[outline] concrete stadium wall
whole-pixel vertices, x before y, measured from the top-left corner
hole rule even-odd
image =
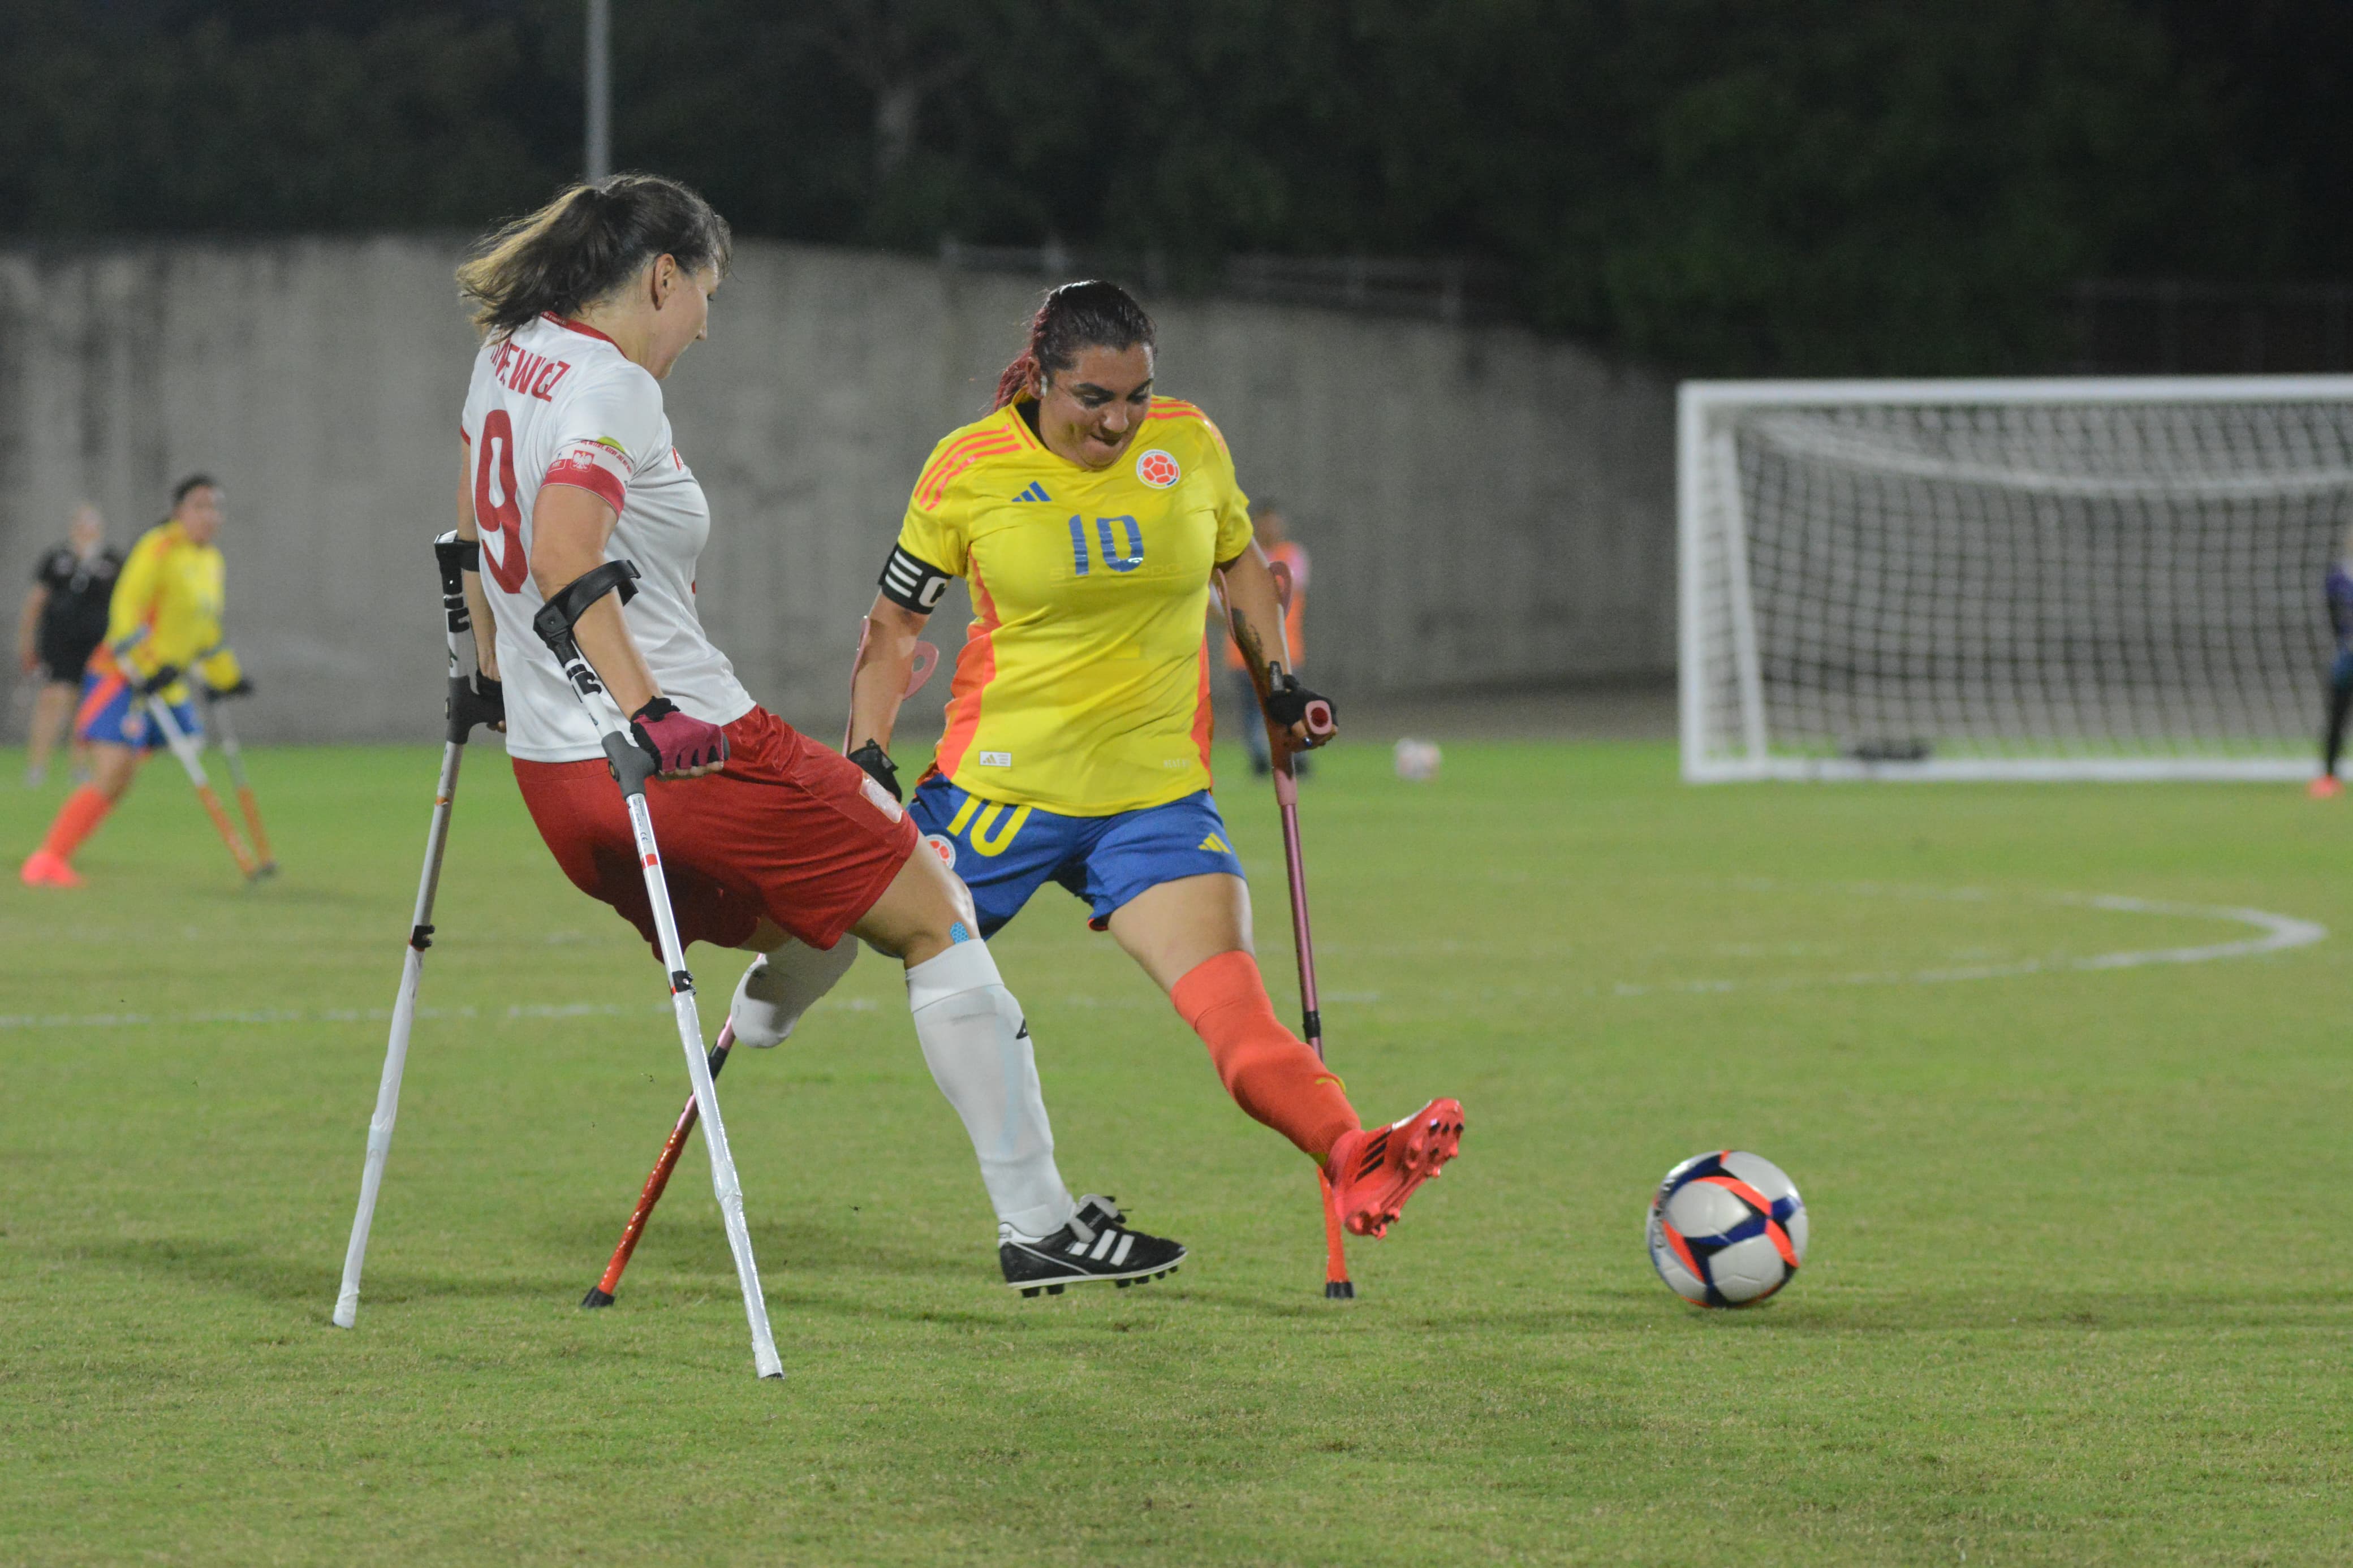
[[[261,688],[245,728],[257,739],[407,739],[435,732],[439,656],[428,537],[448,525],[458,463],[457,418],[474,342],[453,297],[456,242],[407,237],[0,252],[0,571],[26,574],[83,497],[100,504],[120,543],[161,514],[173,479],[201,467],[227,486],[230,632]],[[1282,499],[1316,562],[1308,658],[1318,683],[1343,699],[1662,676],[1673,666],[1672,386],[1514,329],[1460,327],[1221,301],[1160,300],[1162,390],[1203,403],[1229,435],[1246,489]],[[691,351],[667,386],[678,443],[712,495],[716,527],[700,574],[705,620],[759,700],[827,737],[842,711],[850,647],[913,476],[935,438],[979,411],[1034,302],[1035,285],[902,258],[757,242],[744,245],[714,310],[712,341]],[[957,593],[934,624],[952,655],[966,614]],[[944,678],[910,710],[911,729],[935,722]]]

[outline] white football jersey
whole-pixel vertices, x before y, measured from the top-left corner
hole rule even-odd
[[[481,555],[481,576],[493,614],[511,755],[533,761],[565,762],[602,756],[597,730],[531,623],[545,601],[529,570],[534,506],[544,485],[567,484],[588,489],[616,509],[619,519],[607,546],[607,558],[630,560],[641,574],[624,617],[660,690],[683,711],[714,724],[728,723],[752,710],[754,702],[700,625],[693,599],[697,560],[710,531],[710,513],[702,489],[674,447],[658,382],[601,332],[544,316],[479,352],[461,421]]]

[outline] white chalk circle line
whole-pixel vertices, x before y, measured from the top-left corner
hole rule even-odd
[[[2317,922],[2249,907],[2191,904],[2108,894],[2047,894],[2044,901],[2111,912],[2223,921],[2252,928],[2259,934],[2236,941],[2196,945],[2119,951],[2073,957],[2057,956],[1985,964],[1758,980],[1700,980],[1648,984],[1619,984],[1612,990],[1619,996],[1718,993],[1746,990],[1785,991],[1817,985],[1843,986],[1954,984],[2054,973],[2110,971],[2168,964],[2194,964],[2253,957],[2312,945],[2327,938],[2328,931]],[[1899,889],[1909,896],[1976,902],[1988,899],[1982,889]],[[1865,896],[1896,890],[1864,883],[1848,890]],[[1772,890],[1771,883],[1743,883],[1751,890]]]

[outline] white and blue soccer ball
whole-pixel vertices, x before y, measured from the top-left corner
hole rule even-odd
[[[1725,1151],[1697,1155],[1675,1166],[1662,1182],[1649,1209],[1647,1237],[1651,1260],[1663,1282],[1688,1302],[1713,1308],[1742,1307],[1762,1301],[1778,1291],[1801,1267],[1808,1247],[1809,1220],[1800,1194],[1787,1174],[1771,1162],[1748,1152]]]

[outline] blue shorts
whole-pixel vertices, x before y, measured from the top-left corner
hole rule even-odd
[[[83,677],[81,701],[75,715],[74,734],[79,741],[154,750],[166,744],[163,731],[135,706],[135,694],[129,681],[119,672],[90,670]],[[170,705],[174,718],[184,733],[199,736],[203,731],[192,700]]]
[[[2327,570],[2324,580],[2324,591],[2334,634],[2341,648],[2353,647],[2353,574],[2348,574],[2344,563],[2332,563]]]
[[[1050,879],[1091,905],[1091,924],[1102,931],[1113,911],[1153,886],[1210,872],[1243,876],[1212,796],[1206,790],[1166,805],[1097,817],[1065,816],[1037,808],[987,801],[955,787],[944,776],[934,775],[919,787],[910,804],[910,815],[928,844],[965,882],[974,897],[984,938],[992,935],[1018,913],[1033,892]]]

